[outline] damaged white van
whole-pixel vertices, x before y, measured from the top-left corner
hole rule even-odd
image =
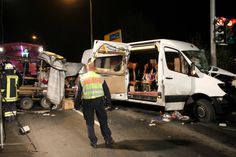
[[[225,108],[234,107],[236,99],[235,97],[236,93],[235,83],[236,75],[232,73],[216,67],[210,67],[203,51],[190,43],[180,41],[163,39],[158,39],[156,40],[152,40],[129,43],[122,43],[98,40],[94,42],[94,46],[92,50],[85,51],[82,58],[82,62],[85,63],[90,59],[94,60],[97,72],[101,74],[107,82],[110,89],[111,95],[113,100],[120,100],[146,104],[147,105],[156,105],[164,107],[165,111],[186,110],[199,120],[205,122],[209,122],[215,120],[217,114],[222,114],[225,110]]]

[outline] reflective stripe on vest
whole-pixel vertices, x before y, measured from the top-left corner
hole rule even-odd
[[[104,96],[104,93],[102,85],[104,80],[103,80],[101,76],[94,72],[89,71],[88,73],[84,74],[81,78],[81,84],[83,89],[83,93],[82,98],[85,99],[92,99]]]
[[[16,116],[14,115],[16,115],[16,111],[6,111],[8,112],[4,112],[4,117]]]

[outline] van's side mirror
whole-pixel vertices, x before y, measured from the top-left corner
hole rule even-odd
[[[216,67],[213,67],[212,70],[213,71],[217,71],[220,70]]]

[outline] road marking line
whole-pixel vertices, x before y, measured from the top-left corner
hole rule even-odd
[[[83,116],[83,113],[81,111],[73,109],[73,110],[82,116]],[[94,123],[99,126],[100,126],[99,122],[96,120],[94,120]]]

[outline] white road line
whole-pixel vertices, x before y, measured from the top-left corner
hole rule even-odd
[[[83,113],[81,111],[73,109],[73,110],[82,116],[83,116]],[[94,123],[99,126],[100,126],[99,122],[96,120],[94,120]]]

